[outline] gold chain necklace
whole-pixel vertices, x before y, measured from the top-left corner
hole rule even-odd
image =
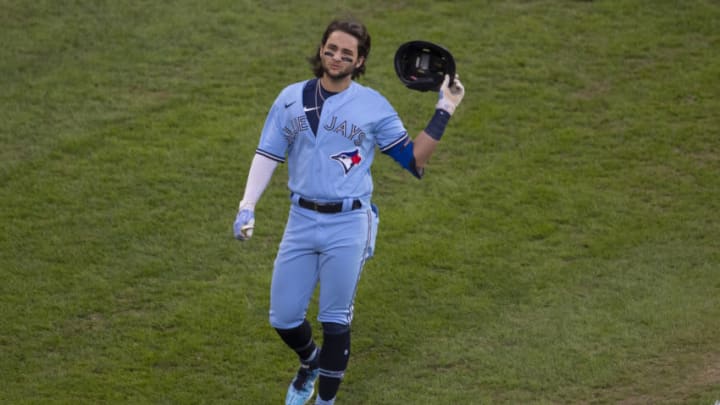
[[[318,101],[318,97],[321,101],[322,100],[323,105],[325,100],[325,99],[322,94],[320,81],[319,77],[316,82],[315,103],[315,112],[318,119],[318,124],[320,120],[320,112],[321,106]]]

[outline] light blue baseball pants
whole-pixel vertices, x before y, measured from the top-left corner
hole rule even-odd
[[[364,263],[373,253],[378,221],[377,209],[364,202],[360,209],[336,213],[321,213],[292,204],[285,231],[276,257],[272,279],[269,317],[271,326],[280,329],[291,329],[301,324],[306,316],[308,305],[319,282],[318,321],[350,325],[353,315],[353,303]]]

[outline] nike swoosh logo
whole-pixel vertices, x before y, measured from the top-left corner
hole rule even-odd
[[[293,102],[287,103],[284,104],[284,106],[286,109],[293,105],[295,102],[294,100]]]
[[[318,106],[312,108],[304,107],[304,112],[307,112],[316,110],[320,107],[316,107]]]

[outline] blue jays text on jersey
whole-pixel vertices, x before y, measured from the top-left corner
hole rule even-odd
[[[362,129],[354,124],[349,125],[345,120],[338,124],[337,121],[339,121],[337,116],[333,116],[330,123],[322,127],[326,130],[344,136],[353,142],[357,146],[361,146],[366,136]]]

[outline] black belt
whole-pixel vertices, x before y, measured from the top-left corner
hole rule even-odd
[[[319,203],[301,198],[299,198],[298,203],[301,207],[312,210],[322,213],[337,213],[342,212],[343,208],[343,202],[329,203]],[[352,203],[351,210],[358,209],[362,207],[362,202],[356,198]]]

